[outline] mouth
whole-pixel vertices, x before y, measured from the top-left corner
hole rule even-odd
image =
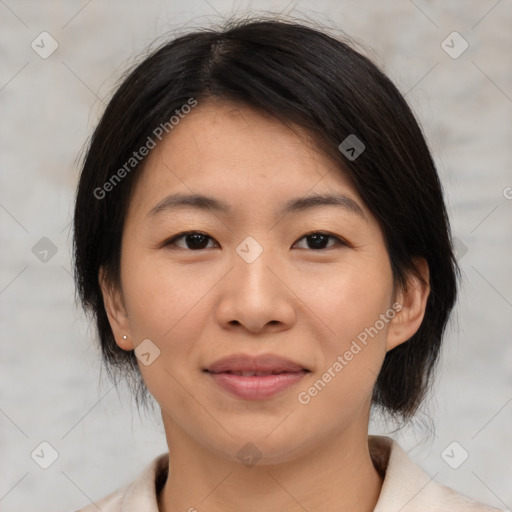
[[[261,400],[268,399],[281,393],[290,387],[298,383],[310,370],[295,362],[272,354],[268,354],[255,357],[243,354],[238,354],[218,361],[203,370],[221,389],[239,398],[247,400]]]
[[[262,371],[233,371],[215,372],[211,372],[207,370],[208,373],[217,374],[223,373],[224,374],[235,375],[245,377],[252,377],[257,376],[257,377],[273,375],[280,375],[290,373],[295,373],[297,372],[277,371],[266,372]]]

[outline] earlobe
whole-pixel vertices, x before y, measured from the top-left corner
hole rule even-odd
[[[396,301],[401,307],[399,311],[390,323],[387,339],[387,352],[408,340],[417,332],[424,318],[428,297],[430,293],[430,288],[429,269],[427,261],[423,258],[413,258],[413,260],[419,276],[412,272],[408,276],[406,288],[398,292]]]
[[[129,322],[122,295],[121,290],[110,281],[104,268],[100,267],[98,278],[103,298],[106,313],[113,333],[117,344],[124,350],[132,350],[135,348],[130,335],[130,329]]]

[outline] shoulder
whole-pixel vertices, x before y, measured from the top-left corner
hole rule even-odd
[[[164,453],[154,458],[132,482],[120,488],[99,500],[92,502],[88,505],[73,512],[98,512],[99,509],[103,512],[133,512],[143,510],[146,512],[158,512],[158,508],[157,495],[167,476],[169,459],[169,453]]]
[[[380,495],[374,512],[395,512],[399,510],[403,512],[451,512],[500,512],[500,509],[478,502],[452,489],[437,482],[424,471],[416,464],[412,460],[396,441],[388,437],[382,436],[368,436],[370,454],[375,466],[381,473],[384,479]]]
[[[125,496],[126,492],[129,487],[129,485],[121,488],[113,492],[107,496],[90,504],[85,507],[75,511],[76,512],[98,512],[99,509],[103,512],[121,512],[122,510],[121,506]]]
[[[435,483],[435,485],[438,489],[440,504],[439,511],[452,511],[461,512],[465,511],[472,512],[504,512],[503,509],[499,509],[476,501],[468,497],[463,495],[448,487]]]

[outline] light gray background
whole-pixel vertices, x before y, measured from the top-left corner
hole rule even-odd
[[[510,51],[512,44],[512,0],[406,1],[238,1],[233,4],[223,0],[135,1],[50,1],[0,0],[0,42],[2,55],[0,81],[1,176],[0,201],[1,244],[0,299],[2,347],[0,382],[0,509],[4,511],[71,511],[98,499],[132,480],[156,455],[168,451],[160,422],[139,417],[125,389],[118,394],[106,378],[100,383],[100,361],[93,330],[75,306],[70,254],[70,225],[77,170],[75,159],[93,128],[118,77],[135,56],[154,39],[170,31],[209,24],[237,12],[283,11],[343,30],[370,48],[370,55],[391,76],[418,115],[435,156],[446,194],[464,279],[461,297],[446,340],[434,397],[411,428],[391,434],[435,480],[499,508],[512,508],[512,427],[512,343],[512,199],[512,172],[512,69]],[[59,457],[47,470],[38,467],[30,454],[45,440],[57,450]],[[30,46],[42,31],[48,31],[60,46],[48,59],[42,59]],[[450,468],[440,453],[455,440],[470,454],[458,469]],[[440,45],[455,30],[469,43],[469,48],[455,60]],[[31,250],[42,237],[50,238],[58,252],[44,264]],[[375,420],[371,432],[387,434],[393,428]]]

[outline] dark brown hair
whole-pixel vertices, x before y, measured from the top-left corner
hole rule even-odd
[[[346,41],[300,23],[274,19],[229,21],[221,30],[206,29],[193,31],[163,44],[127,74],[113,96],[92,136],[83,164],[77,191],[74,221],[74,254],[77,291],[85,309],[92,313],[96,322],[104,361],[110,377],[128,376],[144,404],[148,393],[141,377],[134,351],[124,351],[116,344],[105,310],[98,278],[99,269],[103,266],[112,282],[119,285],[120,251],[124,220],[131,192],[145,160],[127,170],[126,164],[137,149],[145,145],[157,128],[165,123],[193,97],[198,103],[210,97],[250,106],[307,131],[326,154],[333,158],[352,179],[362,199],[379,222],[384,235],[396,285],[403,286],[408,272],[415,272],[413,256],[425,257],[430,269],[430,293],[423,321],[415,336],[387,353],[374,389],[373,403],[397,418],[410,419],[425,396],[437,361],[446,324],[456,299],[459,270],[453,253],[450,230],[442,189],[434,163],[419,125],[403,97],[387,76]],[[338,147],[349,135],[355,135],[366,147],[356,159],[349,158]],[[112,183],[112,177],[124,166],[121,180]],[[111,183],[108,194],[98,193],[107,182]]]

